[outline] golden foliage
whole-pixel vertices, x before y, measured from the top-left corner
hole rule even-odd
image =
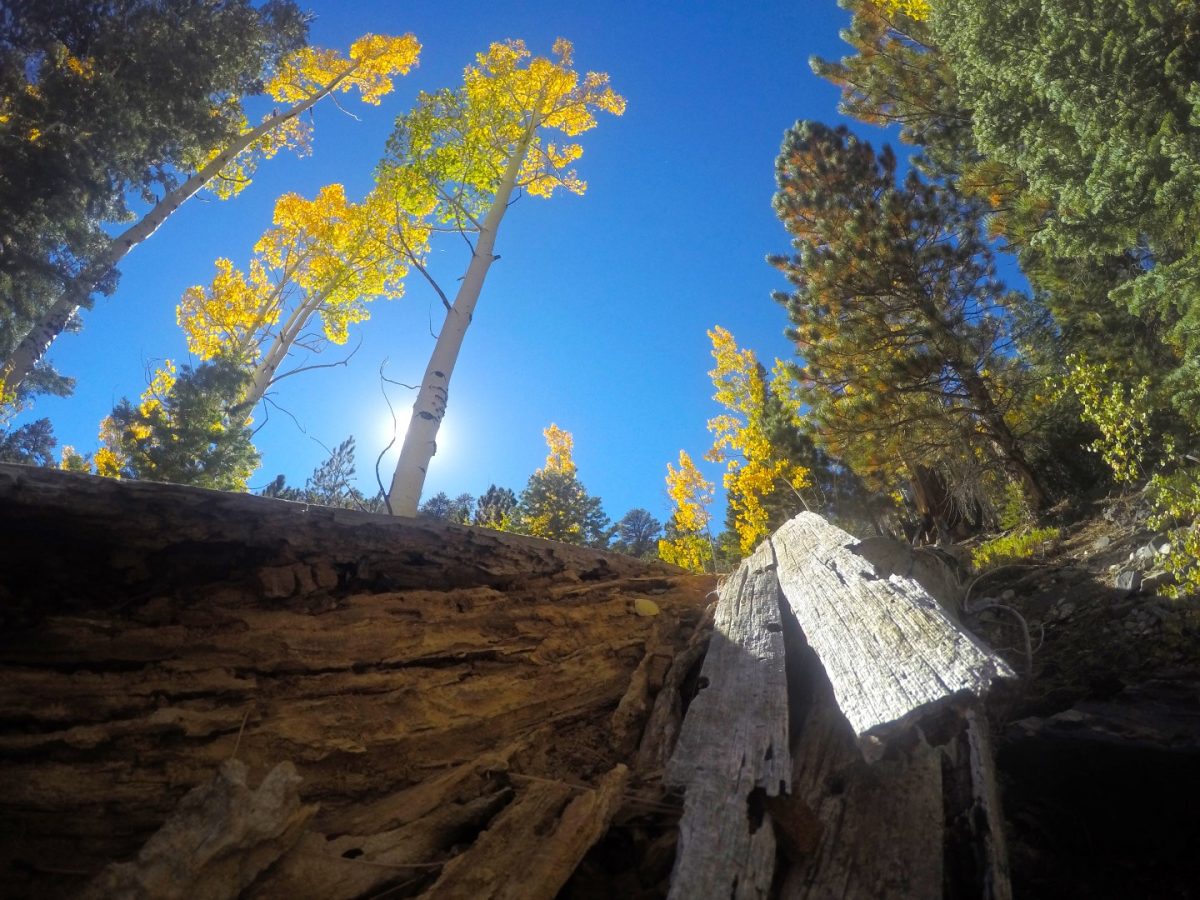
[[[710,515],[707,508],[713,500],[713,484],[703,477],[686,451],[680,450],[678,470],[668,463],[666,481],[668,494],[675,508],[667,528],[668,537],[658,541],[659,556],[664,561],[695,572],[702,572],[712,568],[713,556],[709,529]]]
[[[303,47],[285,59],[265,87],[266,92],[277,101],[290,104],[300,103],[330,89],[343,94],[357,88],[363,102],[375,105],[393,89],[392,77],[397,74],[406,74],[418,61],[421,45],[412,34],[393,36],[367,34],[355,41],[351,46],[348,58],[333,50],[311,47]]]
[[[348,58],[333,50],[311,47],[302,48],[286,58],[265,86],[266,93],[279,102],[287,104],[293,113],[305,104],[330,93],[345,93],[357,89],[362,102],[375,105],[394,88],[393,76],[406,74],[417,62],[421,47],[413,35],[393,36],[367,34],[352,43]],[[284,110],[280,121],[229,160],[206,186],[221,199],[229,199],[250,184],[259,161],[273,157],[286,148],[304,154],[309,148],[311,128],[296,115]],[[251,126],[243,111],[239,98],[227,98],[212,110],[214,115],[238,122],[241,135],[247,135],[257,126]],[[215,147],[192,162],[194,169],[201,169],[226,151],[226,147]]]
[[[320,317],[325,338],[333,344],[345,344],[351,325],[369,318],[368,302],[377,297],[401,297],[409,258],[393,251],[387,218],[374,207],[377,197],[358,205],[348,202],[342,184],[323,187],[311,201],[294,193],[282,195],[276,203],[273,224],[256,244],[247,275],[226,259],[217,259],[215,276],[208,286],[195,285],[186,291],[177,309],[177,319],[187,338],[189,351],[204,361],[221,354],[249,365],[256,364],[265,347],[279,341],[293,343],[313,314]],[[409,222],[405,239],[419,260],[428,241],[428,226]]]
[[[574,475],[576,471],[576,466],[573,460],[573,437],[571,433],[560,428],[552,422],[543,432],[549,451],[544,467],[544,471],[562,474],[567,476]]]
[[[902,14],[916,21],[922,21],[928,18],[931,12],[931,5],[929,0],[879,0],[881,8],[889,14]]]
[[[782,488],[798,491],[809,484],[809,470],[778,456],[771,444],[766,428],[768,382],[752,350],[740,350],[730,332],[717,326],[708,332],[716,365],[709,373],[716,391],[713,398],[728,411],[709,420],[708,427],[714,435],[714,443],[705,458],[711,461],[727,463],[724,479],[742,554],[750,554],[758,542],[768,535],[768,512],[762,501]],[[795,415],[798,407],[788,393],[780,399]]]

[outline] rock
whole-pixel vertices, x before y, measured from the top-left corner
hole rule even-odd
[[[1106,535],[1101,535],[1093,544],[1091,550],[1097,553],[1106,549],[1110,546],[1112,542],[1110,537]]]
[[[1149,573],[1143,578],[1142,585],[1142,590],[1147,594],[1158,593],[1161,588],[1172,585],[1176,583],[1176,579],[1173,573],[1163,570],[1156,570]]]
[[[1115,587],[1120,591],[1124,592],[1124,596],[1130,596],[1137,593],[1141,586],[1142,578],[1141,573],[1135,570],[1130,570],[1119,573],[1116,579]]]
[[[1016,596],[1015,590],[1011,589],[1006,589],[1001,593],[1000,598],[1002,602],[1011,602]]]

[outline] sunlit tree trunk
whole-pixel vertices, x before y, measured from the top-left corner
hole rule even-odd
[[[505,214],[520,171],[539,122],[535,112],[509,160],[494,201],[480,227],[472,257],[461,285],[440,332],[421,384],[388,495],[389,510],[394,515],[415,516],[430,461],[436,451],[436,438],[447,406],[450,378],[488,271],[494,259],[493,250],[498,229]]]

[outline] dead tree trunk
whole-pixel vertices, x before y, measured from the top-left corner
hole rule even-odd
[[[677,726],[686,671],[671,671],[677,655],[693,664],[710,580],[613,554],[488,531],[165,485],[123,482],[0,464],[0,883],[3,896],[73,897],[91,882],[90,896],[352,898],[389,890],[389,897],[553,898],[618,812],[642,792],[639,782]]]
[[[671,894],[674,898],[820,898],[933,897],[1005,899],[1011,896],[987,730],[977,704],[996,678],[1013,676],[1009,666],[963,631],[913,579],[884,575],[852,550],[856,539],[807,512],[793,519],[762,546],[722,588],[710,650],[701,673],[701,691],[689,708],[667,779],[686,792]]]
[[[118,482],[0,463],[0,885],[12,896],[247,898],[600,898],[933,897],[1005,900],[1010,896],[988,737],[978,701],[1009,668],[970,636],[913,580],[876,571],[847,534],[806,512],[777,532],[721,588],[709,639],[708,580],[612,554],[488,531],[163,485]]]

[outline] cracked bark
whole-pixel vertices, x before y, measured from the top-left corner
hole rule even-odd
[[[318,807],[296,835],[254,844],[269,861],[226,882],[248,897],[353,897],[385,889],[402,896],[457,896],[449,885],[492,879],[475,896],[503,896],[518,870],[531,895],[553,897],[624,802],[626,779],[644,780],[635,758],[639,747],[672,742],[646,728],[663,692],[683,684],[673,667],[700,625],[711,580],[613,554],[483,530],[164,485],[123,482],[0,464],[0,709],[0,881],[14,896],[74,896],[111,863],[132,863],[147,842],[188,805],[180,801],[234,760],[254,785],[285,760],[296,768],[298,808]],[[634,599],[652,597],[660,615],[638,616]],[[544,845],[534,866],[528,855],[535,834]]]

